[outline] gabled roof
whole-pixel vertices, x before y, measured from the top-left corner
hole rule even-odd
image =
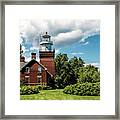
[[[30,60],[32,61],[26,62],[20,62],[20,71],[24,70],[26,67],[30,67],[35,63],[36,63],[42,67],[43,69],[47,70],[47,73],[51,75],[52,76],[53,76],[47,69],[47,68],[40,63],[34,59]]]
[[[44,69],[48,69],[45,67],[37,61],[34,59],[30,60],[32,61],[26,62],[20,62],[20,71],[24,69],[24,68],[28,66],[29,67],[30,67],[35,63],[36,63],[42,67]]]
[[[47,72],[48,74],[52,76],[53,76],[48,70]]]
[[[29,62],[20,62],[20,69],[24,67],[22,66],[24,66]]]

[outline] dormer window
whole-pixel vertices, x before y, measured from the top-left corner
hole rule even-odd
[[[25,72],[29,73],[30,72],[30,68],[28,67],[27,66]]]

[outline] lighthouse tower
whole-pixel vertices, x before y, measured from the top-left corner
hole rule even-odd
[[[55,74],[55,64],[54,60],[55,50],[54,51],[52,47],[53,45],[53,41],[51,41],[51,37],[52,36],[48,35],[47,31],[42,37],[41,35],[40,44],[39,53],[40,63],[47,68],[48,72],[54,76]]]

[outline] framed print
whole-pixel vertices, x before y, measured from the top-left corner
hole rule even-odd
[[[1,63],[1,118],[6,119],[71,119],[119,119],[119,92],[118,94],[119,86],[119,71],[118,67],[119,45],[119,1],[109,1],[45,1],[7,1],[1,2],[1,24]]]

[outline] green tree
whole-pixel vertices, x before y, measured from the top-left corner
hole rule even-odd
[[[85,62],[80,58],[75,57],[71,58],[68,62],[68,59],[67,54],[61,54],[61,53],[57,55],[55,59],[56,66],[56,70],[55,83],[58,88],[63,88],[67,86],[67,85],[76,84],[77,82],[79,83],[92,82],[90,83],[99,82],[100,80],[100,73],[97,67],[90,65],[86,66],[86,67],[84,66]]]
[[[56,84],[58,88],[63,88],[68,85],[76,83],[75,80],[75,76],[74,78],[75,75],[73,70],[72,69],[70,64],[68,60],[67,54],[61,54],[61,53],[57,55],[55,59],[56,67],[56,74],[57,72],[55,79]]]
[[[61,54],[61,53],[57,55],[55,59],[56,69],[57,76],[58,75],[62,74],[61,73],[61,70],[65,62],[69,60],[68,59],[67,54]]]
[[[100,73],[97,67],[96,67],[92,65],[87,65],[86,67],[82,67],[79,69],[78,76],[78,80],[77,78],[78,82],[82,83],[85,82],[90,82],[94,83],[95,82],[99,82],[100,80]]]
[[[70,63],[67,61],[66,61],[63,66],[61,70],[61,77],[63,80],[63,87],[64,87],[71,84],[74,84],[78,81],[76,81],[74,72],[72,68],[71,67]]]
[[[78,72],[81,66],[82,67],[83,67],[85,63],[81,58],[78,58],[74,56],[74,57],[69,60],[70,66],[71,64],[71,69],[72,69],[75,75],[76,80],[78,77]]]

